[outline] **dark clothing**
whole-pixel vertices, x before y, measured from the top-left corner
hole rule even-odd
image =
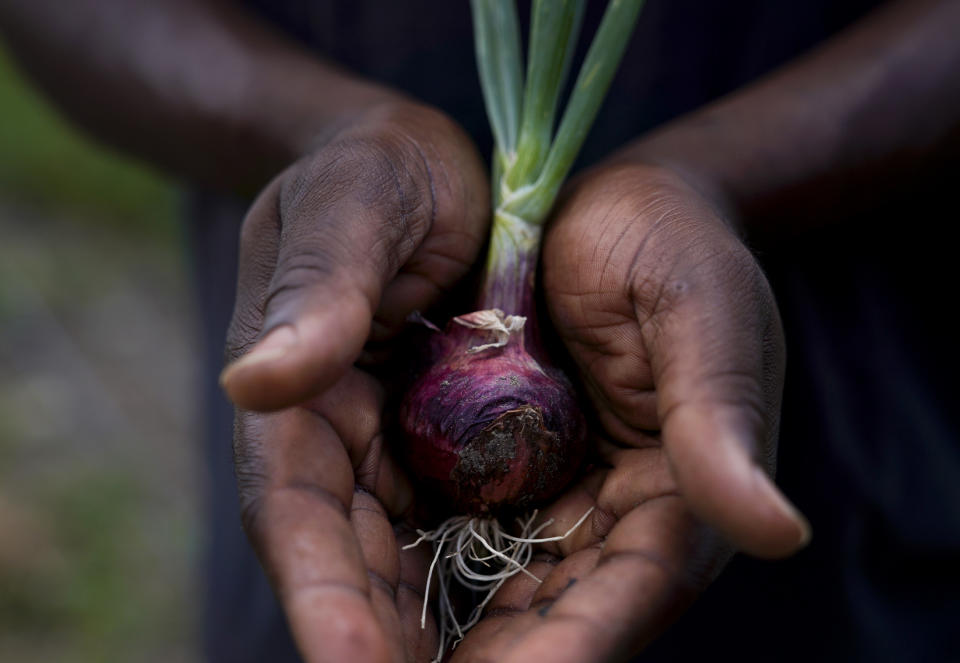
[[[789,560],[766,562],[738,556],[677,626],[651,648],[642,661],[694,660],[694,655],[722,652],[743,661],[960,661],[960,438],[955,381],[960,362],[954,353],[944,305],[955,277],[949,275],[954,250],[947,243],[935,243],[917,227],[904,232],[904,219],[934,219],[937,204],[917,206],[917,200],[944,200],[959,172],[954,168],[905,200],[888,200],[886,213],[847,221],[843,227],[810,232],[785,246],[765,247],[759,253],[776,293],[787,335],[788,362],[781,427],[778,482],[814,526],[812,545]]]
[[[779,483],[814,524],[812,546],[791,560],[767,563],[739,556],[692,610],[639,660],[649,661],[693,660],[706,655],[742,660],[929,661],[960,660],[960,492],[960,434],[952,380],[960,367],[955,353],[942,354],[954,332],[943,323],[945,307],[955,302],[947,243],[932,241],[924,229],[934,223],[942,182],[931,182],[926,192],[908,192],[868,218],[809,233],[784,245],[758,247],[785,318],[789,359],[781,438]],[[579,162],[590,163],[657,124],[696,108],[782,64],[862,15],[875,2],[814,0],[807,2],[649,0],[616,80]],[[196,230],[196,261],[205,318],[209,376],[210,553],[206,567],[207,607],[206,642],[209,661],[296,661],[280,613],[240,529],[230,451],[232,412],[215,385],[225,331],[233,303],[237,233],[245,205],[198,193],[189,204]],[[323,56],[447,111],[472,134],[485,154],[492,146],[475,71],[468,3],[440,1],[370,2],[303,0],[247,0],[250,8]],[[605,3],[592,2],[583,35],[592,35]]]

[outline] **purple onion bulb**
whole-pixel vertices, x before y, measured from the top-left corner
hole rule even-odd
[[[585,453],[586,426],[572,385],[562,371],[550,365],[540,347],[536,321],[524,315],[505,315],[502,309],[532,313],[533,280],[538,240],[530,251],[491,253],[481,303],[484,309],[452,319],[446,330],[431,337],[432,364],[420,374],[406,394],[400,409],[410,467],[419,478],[452,499],[457,512],[475,515],[492,515],[507,509],[525,510],[554,496],[571,481]]]

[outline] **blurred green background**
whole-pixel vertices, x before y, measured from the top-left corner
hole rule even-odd
[[[0,45],[0,543],[0,662],[196,661],[199,606],[195,562],[201,544],[198,523],[197,384],[195,322],[183,236],[177,220],[178,192],[174,183],[89,141],[71,127],[26,83]]]

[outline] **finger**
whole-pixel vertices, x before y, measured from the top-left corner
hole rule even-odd
[[[481,243],[484,208],[460,209],[465,202],[472,201],[483,177],[469,158],[449,158],[456,166],[468,161],[464,172],[452,177],[439,151],[398,131],[385,136],[345,135],[287,172],[271,192],[280,217],[276,263],[265,299],[261,338],[252,350],[226,369],[221,379],[232,400],[249,409],[271,410],[295,404],[326,389],[358,356],[371,331],[371,320],[385,297],[389,303],[379,316],[380,327],[395,330],[412,308],[424,308],[467,269]]]
[[[409,171],[405,156],[364,141],[349,141],[328,146],[312,159],[297,164],[281,177],[270,194],[280,211],[279,240],[276,265],[266,299],[262,341],[223,374],[223,384],[232,398],[243,407],[269,410],[293,404],[327,387],[358,355],[368,335],[371,320],[383,286],[407,260],[429,230],[431,202],[420,182],[423,173]]]
[[[418,536],[414,530],[402,523],[395,528],[397,541],[400,546],[400,569],[397,593],[397,606],[408,652],[413,652],[412,661],[430,661],[436,656],[439,643],[439,633],[432,610],[428,609],[422,622],[428,569],[432,560],[432,552],[428,546],[420,545],[410,548],[405,547],[417,541]],[[436,584],[431,591],[431,599],[436,596]]]
[[[226,360],[232,361],[249,352],[259,338],[263,322],[263,304],[269,293],[270,283],[275,269],[280,238],[281,221],[276,200],[281,183],[281,177],[276,177],[255,200],[242,224],[239,240],[237,287],[233,313],[227,335]]]
[[[609,516],[610,524],[617,522],[638,505],[653,499],[665,496],[678,494],[676,481],[671,473],[663,448],[623,449],[608,445],[601,445],[601,452],[613,467],[606,474],[605,479],[596,499],[598,509]],[[597,531],[603,539],[610,533],[609,529]]]
[[[348,455],[329,424],[319,416],[304,409],[291,409],[274,415],[242,415],[236,456],[245,527],[252,543],[273,584],[287,616],[294,638],[305,660],[312,662],[353,660],[392,661],[396,651],[371,598],[371,588],[363,551],[348,517],[353,497],[353,476]],[[378,561],[367,551],[371,563]]]
[[[599,468],[592,471],[570,488],[543,510],[538,519],[538,523],[545,523],[544,528],[537,533],[538,538],[547,539],[558,538],[559,540],[539,544],[539,549],[559,557],[566,557],[576,551],[599,542],[609,531],[611,524],[607,513],[598,508],[597,497],[609,471],[605,468]]]
[[[531,606],[537,609],[539,616],[545,617],[562,594],[587,575],[596,567],[604,546],[600,541],[590,545],[579,549],[561,560],[544,579],[542,583],[538,586],[531,600]]]
[[[351,524],[358,540],[366,566],[371,588],[371,600],[378,622],[382,627],[392,650],[399,654],[404,651],[405,639],[398,611],[397,599],[400,565],[397,543],[385,510],[375,497],[365,491],[357,491],[354,496],[350,517]]]
[[[277,409],[273,407],[257,407],[278,396],[277,388],[283,389],[290,372],[284,369],[284,355],[290,347],[298,341],[298,331],[293,325],[280,325],[263,333],[265,304],[273,292],[284,225],[279,203],[286,173],[270,183],[253,204],[243,224],[240,240],[239,268],[236,303],[227,339],[227,358],[232,362],[221,376],[221,382],[231,398],[241,406],[249,405],[259,409]],[[339,365],[345,362],[356,344],[350,335],[354,328],[368,323],[369,314],[354,287],[347,290],[342,315],[332,320],[328,326],[330,333],[317,349],[318,353]],[[325,326],[323,320],[312,319],[304,322],[307,327],[314,325]],[[337,343],[345,334],[348,341],[345,345]],[[329,305],[318,312],[329,314]]]
[[[381,415],[384,405],[384,392],[382,386],[370,375],[356,368],[350,368],[334,386],[306,404],[307,408],[325,418],[330,424],[347,451],[358,485],[375,495],[391,516],[400,516],[410,508],[413,498],[413,489],[404,471],[397,465],[385,443],[381,427]]]
[[[424,240],[421,246],[386,286],[378,309],[375,315],[371,338],[376,341],[390,338],[400,331],[411,311],[426,311],[434,303],[449,293],[451,289],[473,266],[486,235],[485,224],[472,224],[473,215],[466,215],[459,225],[451,227],[442,223],[435,223],[431,232]]]
[[[633,178],[627,181],[621,176],[600,179],[601,187],[575,186],[554,219],[545,239],[543,255],[543,279],[551,320],[578,367],[587,392],[596,407],[599,422],[611,437],[624,444],[643,445],[640,431],[660,428],[656,413],[654,386],[648,355],[637,320],[636,310],[629,293],[631,266],[642,238],[635,226],[638,215],[660,213],[645,202],[637,209],[636,195],[644,181]]]
[[[379,339],[394,335],[412,310],[424,311],[459,280],[475,264],[479,251],[487,238],[490,215],[490,198],[486,169],[475,147],[465,133],[444,115],[421,108],[416,117],[408,120],[432,139],[415,142],[407,138],[425,169],[431,196],[431,227],[421,246],[401,267],[396,277],[387,284],[375,317],[376,329],[383,331],[374,338]]]
[[[709,255],[699,264],[713,263],[709,271],[700,272],[696,267],[665,282],[656,309],[642,325],[656,382],[663,441],[678,487],[696,514],[725,533],[736,547],[758,556],[775,557],[792,553],[809,539],[809,525],[768,478],[774,467],[782,379],[783,347],[779,318],[772,301],[765,279],[742,247],[719,245],[710,250],[727,251],[719,262]]]
[[[561,559],[549,553],[541,552],[533,556],[530,562],[526,567],[526,573],[518,573],[507,580],[487,605],[484,612],[484,621],[502,616],[509,617],[529,609],[533,601],[546,579],[553,575],[558,564],[562,563]]]

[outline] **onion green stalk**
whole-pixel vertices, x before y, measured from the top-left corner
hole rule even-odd
[[[644,0],[611,0],[577,78],[558,128],[554,128],[562,88],[569,70],[585,8],[585,0],[533,0],[530,46],[525,85],[521,72],[519,35],[515,5],[512,0],[472,0],[477,61],[486,108],[496,142],[492,165],[493,219],[481,307],[519,313],[529,270],[534,270],[544,223],[594,121],[628,43]]]

